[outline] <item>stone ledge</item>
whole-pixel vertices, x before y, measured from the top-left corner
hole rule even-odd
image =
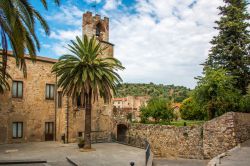
[[[220,164],[221,164],[221,159],[226,156],[227,156],[229,152],[232,152],[237,150],[241,147],[240,143],[239,145],[231,149],[226,152],[222,153],[210,160],[208,164],[206,165],[209,166],[216,166]]]
[[[67,161],[73,165],[76,166],[78,166],[78,164],[76,164],[73,160],[68,157],[66,157]]]
[[[0,160],[0,165],[13,164],[25,164],[40,163],[47,163],[47,161],[45,160],[30,160],[26,159],[28,160]]]

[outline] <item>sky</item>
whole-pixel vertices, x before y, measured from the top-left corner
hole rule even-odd
[[[200,64],[204,62],[207,57],[211,47],[210,42],[213,36],[217,35],[218,32],[213,27],[217,26],[214,22],[219,19],[218,13],[219,13],[218,7],[224,4],[222,0],[125,0],[96,0],[96,9],[93,7],[95,0],[62,0],[60,7],[50,2],[48,11],[45,10],[39,1],[32,1],[32,3],[47,21],[50,26],[51,33],[47,37],[39,25],[37,25],[37,34],[41,43],[41,49],[38,55],[47,57],[56,58],[68,52],[67,48],[67,44],[77,36],[82,36],[82,14],[88,11],[99,14],[103,17],[105,16],[110,18],[110,42],[115,44],[114,51],[114,56],[120,60],[126,69],[118,72],[122,77],[124,82],[137,83],[147,83],[152,82],[158,84],[171,84],[185,86],[191,88],[196,87],[196,80],[193,78],[202,75],[202,67]],[[248,10],[250,13],[250,6]]]

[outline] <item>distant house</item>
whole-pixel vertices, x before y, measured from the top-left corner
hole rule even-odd
[[[150,98],[149,96],[126,96],[128,97],[118,98],[114,98],[113,101],[113,105],[115,113],[114,112],[115,116],[124,116],[124,117],[129,115],[129,113],[132,117],[131,118],[132,121],[140,121],[140,107],[144,105],[147,105],[147,103]]]

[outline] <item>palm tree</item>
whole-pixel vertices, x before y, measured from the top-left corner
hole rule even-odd
[[[21,67],[26,75],[26,68],[24,59],[24,55],[26,50],[28,51],[29,55],[32,59],[35,59],[37,50],[40,50],[40,44],[38,39],[35,33],[35,21],[38,20],[47,35],[48,35],[50,31],[47,23],[37,10],[30,4],[28,0],[1,0],[0,5],[0,38],[1,36],[0,45],[2,48],[0,53],[2,56],[2,66],[1,70],[3,78],[1,79],[5,79],[5,75],[7,63],[7,58],[8,42],[13,50],[13,55],[16,59],[17,65]],[[47,8],[47,0],[41,0],[41,1],[46,10]],[[55,3],[59,5],[60,0],[54,0]],[[2,83],[0,86],[5,86]],[[0,82],[6,82],[2,80]]]
[[[85,35],[83,40],[76,36],[76,41],[71,41],[72,45],[68,45],[70,50],[71,54],[67,54],[60,57],[58,62],[54,65],[52,70],[56,75],[59,79],[58,82],[58,86],[61,87],[64,95],[71,96],[74,101],[78,95],[80,95],[85,106],[85,131],[84,135],[85,143],[84,149],[91,149],[91,112],[92,104],[97,100],[99,96],[103,98],[105,102],[110,102],[113,92],[116,93],[116,85],[123,81],[116,71],[124,69],[120,61],[112,57],[104,58],[102,56],[104,48],[102,48],[100,42],[97,41],[95,37],[93,37],[90,39]]]
[[[10,87],[7,80],[12,78],[10,76],[6,71],[4,75],[3,76],[3,72],[0,72],[0,93],[2,93],[6,90],[9,90],[10,88]],[[2,61],[1,63],[0,61],[0,69],[2,69],[3,65]]]

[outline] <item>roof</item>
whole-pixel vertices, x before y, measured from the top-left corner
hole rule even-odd
[[[113,98],[113,101],[127,101],[127,98]]]
[[[106,41],[101,40],[100,42],[111,45],[112,46],[114,46],[114,44]]]
[[[55,63],[59,61],[56,59],[46,57],[40,56],[36,56],[35,60],[38,61],[46,62],[51,63]],[[32,60],[32,58],[28,55],[30,54],[25,54],[25,59],[29,59]],[[8,51],[8,55],[12,57],[13,57],[13,52],[12,51]]]
[[[178,107],[179,109],[181,105],[181,103],[173,103],[172,106],[174,108]]]

